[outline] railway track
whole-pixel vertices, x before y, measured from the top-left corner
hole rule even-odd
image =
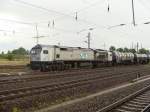
[[[48,75],[63,74],[69,73],[73,74],[71,73],[84,72],[88,72],[97,71],[101,72],[110,71],[117,69],[121,69],[125,67],[125,69],[127,69],[133,67],[134,68],[141,67],[143,66],[138,66],[134,65],[132,66],[131,64],[131,67],[127,66],[123,66],[119,67],[121,66],[109,67],[103,68],[89,69],[75,69],[63,71],[57,71],[47,72],[33,71],[27,72],[29,71],[25,72],[19,72],[15,74],[12,75],[11,73],[5,73],[7,72],[3,73],[0,73],[0,78],[7,77],[11,78],[12,77],[20,75],[27,75],[28,76],[33,75],[40,76],[42,73],[42,75],[46,75],[50,74]],[[143,67],[145,67],[144,65]]]
[[[73,77],[70,75],[71,76],[70,79],[72,80],[66,80],[57,82],[53,81],[56,83],[51,83],[49,79],[48,79],[49,81],[44,83],[42,84],[36,78],[34,79],[33,77],[33,80],[37,80],[36,83],[39,83],[35,85],[34,86],[32,82],[32,86],[28,85],[27,87],[22,86],[15,88],[17,89],[12,89],[12,87],[10,87],[10,89],[0,91],[0,99],[1,103],[5,105],[6,104],[12,101],[24,101],[24,98],[28,99],[29,98],[33,98],[29,96],[33,96],[35,97],[40,96],[41,98],[46,94],[51,97],[47,97],[53,102],[55,102],[55,100],[60,99],[64,97],[75,95],[78,97],[78,96],[81,93],[91,94],[90,91],[96,92],[94,91],[99,90],[97,91],[101,90],[107,87],[111,87],[114,84],[119,84],[123,82],[126,82],[131,81],[131,80],[136,78],[136,76],[137,72],[142,71],[144,72],[146,69],[146,75],[148,71],[149,72],[147,68],[145,69],[139,70],[135,69],[131,71],[126,71],[126,73],[123,71],[118,70],[116,73],[112,74],[112,73],[106,77],[107,71],[103,76],[99,75],[98,75],[101,70],[96,70],[97,74],[96,74],[93,72],[89,71],[86,73],[93,73],[90,77],[85,77],[85,73],[83,73],[83,77]],[[54,79],[53,78],[55,75],[50,78]],[[28,84],[26,81],[25,84]],[[11,86],[10,84],[7,86]],[[45,76],[42,77],[45,78]],[[30,80],[29,78],[28,82]],[[19,81],[22,82],[22,80]],[[91,90],[88,89],[91,88]],[[64,75],[63,73],[62,75]],[[16,85],[18,85],[17,83]],[[54,96],[54,100],[53,98]],[[110,71],[109,72],[110,74]],[[117,73],[119,74],[116,74]]]
[[[93,77],[99,75],[101,75],[101,79],[102,78],[115,75],[120,74],[129,73],[131,72],[135,74],[146,71],[150,70],[148,69],[150,68],[146,69],[148,68],[141,70],[134,69],[136,70],[129,71],[129,72],[124,70],[120,72],[116,71],[115,73],[110,73],[113,71],[110,69],[106,69],[102,70],[104,69],[100,70],[102,69],[97,69],[94,71],[92,70],[91,72],[90,70],[86,71],[76,71],[60,73],[52,75],[50,74],[46,74],[48,73],[41,75],[35,75],[25,76],[21,77],[23,76],[18,76],[14,78],[12,75],[9,79],[8,77],[0,80],[0,84],[6,84],[13,83],[22,82],[35,81],[47,79],[54,79],[52,80],[59,78],[77,77],[80,77],[85,76],[83,77],[87,76],[86,77],[92,76]],[[93,74],[94,75],[89,75],[89,74]],[[102,73],[104,74],[101,74]]]
[[[148,86],[144,88],[124,98],[106,107],[102,109],[97,111],[98,112],[150,112],[150,86]]]
[[[148,105],[145,109],[141,110],[144,112],[150,112],[150,105]]]
[[[49,78],[50,79],[63,78],[67,77],[80,76],[88,74],[89,73],[90,73],[94,72],[89,70],[89,71],[80,70],[82,71],[78,71],[64,72],[59,73],[61,72],[54,73],[56,72],[52,73],[54,74],[48,73],[43,73],[35,72],[26,74],[23,76],[18,74],[14,75],[9,75],[5,73],[4,75],[0,76],[0,84],[15,83],[20,82],[35,81],[47,79]],[[109,70],[105,69],[107,70],[97,70],[95,71],[102,72],[111,71]]]
[[[101,81],[99,82],[105,81],[119,79],[121,77],[125,77],[130,75],[134,73],[135,72],[129,72],[129,73],[122,75],[118,75],[114,76],[104,77],[102,78],[101,76],[91,77],[89,79],[89,77],[82,79],[75,80],[62,82],[58,83],[54,83],[40,86],[29,87],[25,87],[21,88],[8,90],[0,91],[0,101],[4,101],[11,100],[18,98],[24,97],[25,96],[29,96],[34,94],[34,95],[48,92],[53,91],[51,92],[59,91],[67,89],[75,88],[90,84],[97,81]]]
[[[118,71],[114,73],[108,72],[102,73],[96,72],[98,73],[91,72],[83,73],[77,76],[74,74],[70,74],[66,75],[64,74],[56,76],[46,75],[48,76],[42,75],[40,77],[35,75],[34,76],[36,77],[21,78],[6,80],[0,80],[0,91],[8,90],[21,88],[26,87],[33,87],[31,86],[37,87],[42,85],[53,84],[59,84],[64,83],[70,81],[70,82],[73,81],[83,80],[97,78],[97,80],[104,79],[106,79],[108,78],[110,83],[112,83],[113,86],[115,83],[114,79],[115,80],[118,82],[123,83],[138,79],[137,78],[137,75],[139,71],[135,70],[126,72],[122,71]],[[150,71],[146,69],[143,69],[143,74],[141,74],[141,78],[142,77],[148,76]],[[94,80],[91,84],[93,85],[95,83]],[[108,86],[109,88],[108,84],[105,84],[107,88]],[[101,82],[97,82],[99,83],[103,82],[103,80]],[[99,88],[103,89],[102,87]],[[105,81],[108,82],[107,80]],[[142,71],[141,69],[140,71]],[[119,78],[120,76],[120,80]],[[105,83],[101,83],[103,84]],[[116,84],[118,84],[117,82]],[[96,88],[96,85],[95,86]]]

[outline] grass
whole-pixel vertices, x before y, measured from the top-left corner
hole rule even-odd
[[[22,112],[20,108],[16,107],[13,107],[12,112]]]
[[[29,59],[16,60],[10,61],[6,59],[0,59],[0,65],[8,65],[12,66],[21,65],[26,65],[30,63]]]

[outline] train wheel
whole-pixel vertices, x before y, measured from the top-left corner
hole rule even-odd
[[[49,65],[49,69],[47,70],[52,71],[52,67],[53,66]]]
[[[43,63],[41,66],[41,72],[45,72],[46,71],[45,66]]]
[[[61,71],[61,65],[59,63],[57,66],[57,70],[60,71]]]

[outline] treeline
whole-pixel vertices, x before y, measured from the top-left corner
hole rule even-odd
[[[11,61],[12,60],[18,60],[23,59],[27,59],[29,54],[29,51],[22,47],[20,47],[20,48],[12,50],[13,51],[8,51],[7,53],[1,52],[0,57],[0,59],[7,59]]]
[[[136,53],[149,54],[150,52],[150,51],[144,48],[139,49],[138,51],[134,49],[130,49],[126,47],[124,48],[116,48],[115,46],[111,46],[109,49],[110,51],[114,51],[125,52],[129,52]]]

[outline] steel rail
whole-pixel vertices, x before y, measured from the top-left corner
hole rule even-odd
[[[79,72],[74,72],[74,73],[70,74],[70,73],[61,74],[55,75],[49,75],[47,74],[38,76],[34,75],[31,77],[26,77],[24,78],[20,77],[12,79],[8,79],[0,80],[0,84],[16,83],[18,82],[31,81],[41,80],[50,78],[54,79],[57,78],[72,77],[72,76],[77,77],[77,76],[78,75],[75,75],[75,73],[77,74]],[[140,71],[135,70],[127,72],[123,72],[113,73],[109,75],[105,77],[107,77],[115,74],[123,74],[127,73],[125,74],[131,73],[135,73],[135,74],[139,72],[145,71],[148,69],[144,70],[140,70]],[[86,71],[82,73],[79,75],[78,76],[79,76],[89,75],[87,74],[92,73],[97,72],[97,73],[93,75],[97,76],[101,70],[102,73],[101,69],[100,71],[98,70],[95,71]],[[102,71],[106,74],[108,72],[109,73],[110,72],[111,73],[111,71],[107,70],[106,71]],[[103,76],[102,78],[104,78]]]
[[[19,98],[23,96],[27,96],[35,94],[44,93],[50,91],[52,91],[53,92],[58,90],[59,91],[64,89],[76,87],[88,84],[94,81],[100,80],[101,81],[107,80],[109,79],[123,77],[119,75],[119,77],[117,74],[117,76],[101,78],[99,75],[99,77],[95,77],[82,79],[70,81],[65,82],[61,83],[42,85],[42,86],[27,87],[16,89],[8,90],[0,91],[0,101],[5,101],[17,98]],[[126,74],[124,74],[127,76],[130,74]],[[131,74],[133,73],[129,73]]]
[[[150,105],[149,105],[145,108],[140,112],[150,112]]]
[[[145,92],[149,90],[150,90],[150,85],[146,87],[130,95],[129,95],[126,97],[112,104],[101,109],[95,112],[107,112],[111,111],[116,108],[127,102],[131,100],[139,95],[140,95]],[[149,112],[147,111],[142,111],[145,112]],[[147,106],[147,108],[148,108],[148,107]]]

